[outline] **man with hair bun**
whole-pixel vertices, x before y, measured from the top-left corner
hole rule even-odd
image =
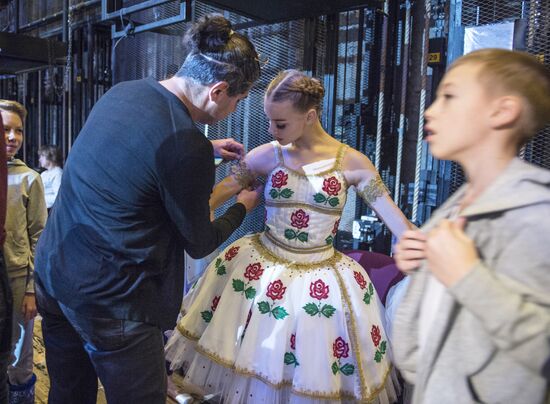
[[[193,259],[206,256],[223,242],[241,223],[246,213],[255,207],[259,198],[259,191],[243,190],[225,214],[211,222],[209,212],[209,198],[215,179],[214,155],[227,159],[239,158],[244,148],[232,139],[208,141],[194,123],[211,124],[223,119],[233,112],[260,74],[257,51],[246,37],[233,31],[230,22],[220,16],[207,16],[191,26],[184,39],[187,48],[184,62],[175,77],[159,82],[151,78],[117,84],[96,103],[69,154],[65,167],[60,191],[37,249],[36,264],[37,302],[41,314],[48,370],[51,382],[49,400],[51,404],[96,403],[98,377],[109,403],[164,403],[166,399],[166,379],[162,331],[173,327],[181,303],[184,279],[184,249]]]

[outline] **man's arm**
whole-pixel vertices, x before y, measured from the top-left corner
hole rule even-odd
[[[252,208],[253,203],[248,203],[251,198],[245,199],[249,195],[245,195],[244,204],[239,201],[228,209],[224,214],[214,221],[210,221],[209,199],[215,179],[214,172],[213,151],[211,143],[205,139],[192,135],[185,136],[186,142],[184,146],[179,142],[181,138],[174,137],[162,147],[158,155],[156,163],[160,179],[159,190],[166,209],[170,217],[185,240],[185,249],[192,258],[201,258],[207,255],[225,241],[242,222],[246,214],[247,207]],[[175,150],[185,150],[180,154],[176,154]]]

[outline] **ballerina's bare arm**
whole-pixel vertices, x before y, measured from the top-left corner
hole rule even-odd
[[[244,159],[237,164],[233,166],[231,174],[215,185],[209,201],[211,212],[216,209],[229,199],[240,192],[243,189],[254,187],[256,178],[267,176],[277,164],[274,151],[273,144],[267,144],[261,145],[248,152]]]
[[[357,192],[366,203],[375,211],[377,215],[388,227],[393,234],[394,234],[398,239],[405,230],[416,228],[409,221],[398,207],[394,203],[387,189],[371,161],[363,154],[353,149],[349,149],[344,158],[343,163],[344,173],[347,183],[356,187]]]

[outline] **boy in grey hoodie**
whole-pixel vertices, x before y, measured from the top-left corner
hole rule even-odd
[[[0,110],[5,130],[6,153],[8,168],[8,190],[6,224],[6,240],[4,246],[4,253],[8,275],[13,294],[12,359],[7,371],[10,385],[10,404],[34,402],[34,382],[36,378],[33,374],[33,350],[32,341],[34,318],[37,313],[34,292],[33,270],[34,272],[34,250],[39,237],[45,225],[47,215],[42,182],[39,174],[27,167],[25,163],[15,157],[23,143],[23,125],[26,113],[24,106],[14,101],[0,100]]]
[[[529,164],[516,157],[519,150],[535,133],[550,122],[550,72],[541,62],[528,54],[500,49],[485,49],[463,56],[452,65],[439,86],[436,100],[425,113],[427,140],[434,157],[459,162],[468,180],[433,216],[421,230],[405,232],[396,249],[396,261],[400,269],[411,274],[409,288],[396,313],[394,325],[394,352],[397,365],[405,379],[414,386],[413,403],[433,404],[438,403],[545,403],[549,401],[550,354],[550,171]]]

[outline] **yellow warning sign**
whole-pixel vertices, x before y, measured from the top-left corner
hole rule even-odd
[[[428,63],[440,63],[441,61],[441,53],[439,52],[432,52],[434,53],[429,53],[428,59]]]

